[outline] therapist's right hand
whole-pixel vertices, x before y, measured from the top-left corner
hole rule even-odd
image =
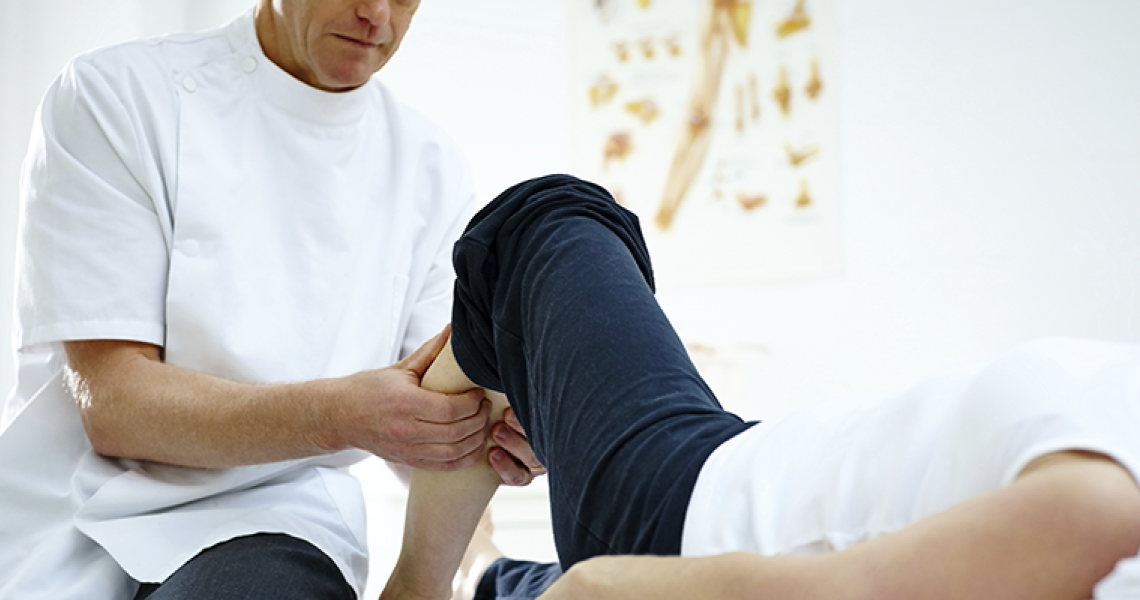
[[[431,392],[420,387],[420,379],[447,342],[446,332],[433,338],[404,359],[389,367],[350,375],[354,389],[345,403],[345,423],[348,444],[372,453],[386,460],[421,469],[441,471],[459,470],[472,465],[482,457],[490,425],[490,402],[485,400],[482,388],[454,395]]]

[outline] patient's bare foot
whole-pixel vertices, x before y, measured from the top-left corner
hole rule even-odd
[[[453,594],[451,600],[472,600],[475,590],[482,576],[488,567],[504,554],[493,544],[492,537],[494,528],[489,507],[484,513],[473,535],[453,582]]]

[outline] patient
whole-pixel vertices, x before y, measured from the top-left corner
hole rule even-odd
[[[452,335],[421,384],[445,393],[483,386],[501,409],[508,401],[550,477],[552,522],[563,575],[541,596],[545,600],[569,598],[936,599],[946,598],[1115,599],[1140,595],[1140,490],[1133,479],[1140,470],[1140,346],[1059,340],[1030,343],[987,365],[942,374],[903,394],[861,403],[839,403],[805,410],[770,423],[747,423],[719,407],[654,298],[652,272],[636,219],[596,186],[562,175],[522,183],[501,195],[475,217],[454,250],[457,277]],[[466,547],[500,479],[482,463],[452,474],[416,471],[411,483],[403,549],[382,598],[447,598]],[[539,590],[491,589],[504,582],[492,570],[480,585],[486,597],[533,597]]]

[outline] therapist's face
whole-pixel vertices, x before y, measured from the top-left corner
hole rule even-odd
[[[420,0],[259,0],[256,15],[256,23],[258,38],[267,57],[291,75],[314,87],[329,91],[343,91],[361,86],[388,61],[399,46],[419,5]]]

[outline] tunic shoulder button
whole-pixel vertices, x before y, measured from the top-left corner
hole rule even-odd
[[[244,72],[248,74],[253,73],[257,68],[257,62],[255,58],[251,56],[247,56],[242,60],[241,67]]]
[[[197,257],[199,255],[201,248],[199,242],[190,238],[181,243],[180,246],[181,253],[185,256],[191,258]]]
[[[192,76],[187,76],[183,79],[182,84],[186,91],[193,93],[197,90],[198,86],[196,81]]]

